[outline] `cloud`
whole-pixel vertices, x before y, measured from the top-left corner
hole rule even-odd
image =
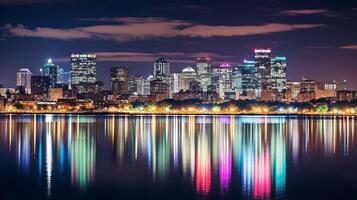
[[[325,49],[336,48],[333,46],[307,46],[304,48],[309,49]]]
[[[0,0],[0,5],[17,5],[28,4],[41,3],[48,2],[48,0]]]
[[[284,32],[297,30],[302,29],[308,29],[319,28],[325,25],[319,24],[277,24],[273,23],[271,24],[258,25],[250,26],[218,26],[200,25],[196,25],[185,29],[180,32],[181,36],[182,35],[193,37],[208,37],[223,36],[227,37],[232,36],[243,36],[254,35],[267,34],[279,32]]]
[[[29,29],[29,28],[21,24],[14,26],[8,24],[2,27],[2,28],[6,33],[7,34],[11,36],[22,37],[31,37],[44,38],[59,39],[63,40],[82,39],[87,39],[92,37],[92,35],[75,28],[69,29],[58,29],[50,28],[38,27],[33,29]]]
[[[280,14],[292,16],[301,15],[316,15],[318,14],[326,16],[333,16],[333,13],[331,11],[324,9],[302,9],[300,10],[288,10],[280,12]]]
[[[339,48],[344,49],[353,50],[357,50],[357,44],[355,45],[348,45],[342,46]]]
[[[225,55],[209,52],[161,52],[157,53],[139,52],[90,52],[96,54],[97,60],[107,62],[107,61],[114,62],[149,62],[153,63],[157,59],[160,57],[165,57],[169,62],[178,63],[195,63],[195,58],[201,56],[209,56],[214,60],[218,62],[233,60],[235,60],[235,56]],[[54,58],[53,60],[56,62],[69,62],[69,58]]]
[[[21,37],[26,37],[47,38],[64,40],[85,39],[103,39],[121,41],[140,40],[144,39],[159,38],[188,37],[200,37],[204,38],[213,37],[227,37],[242,36],[266,34],[291,31],[303,29],[312,29],[326,26],[322,24],[287,24],[271,23],[259,25],[232,26],[218,25],[212,25],[194,24],[193,22],[180,20],[173,20],[166,18],[157,18],[151,17],[147,18],[125,17],[123,18],[113,18],[79,19],[82,20],[96,22],[96,25],[70,28],[56,28],[42,27],[30,28],[24,25],[20,24],[14,26],[9,24],[2,27],[2,29],[8,36]],[[111,22],[114,24],[104,24],[100,22]]]

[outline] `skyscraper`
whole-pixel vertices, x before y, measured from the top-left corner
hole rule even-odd
[[[26,94],[31,94],[31,78],[32,74],[30,70],[27,68],[21,68],[17,73],[17,87],[22,87],[24,90]]]
[[[207,91],[208,86],[212,84],[211,76],[212,72],[211,58],[209,57],[197,57],[196,60],[196,66],[198,79],[200,83],[200,85],[203,90],[203,91]]]
[[[165,60],[164,58],[160,58],[156,60],[154,64],[153,73],[155,79],[157,78],[161,78],[166,77],[170,75],[170,63]]]
[[[273,57],[271,60],[271,89],[276,90],[280,93],[284,90],[286,89],[286,68],[287,66],[286,57]]]
[[[49,78],[50,87],[56,87],[54,86],[58,83],[60,72],[60,67],[52,62],[52,59],[48,59],[48,62],[44,65],[43,66],[41,70],[43,76],[48,76]]]
[[[217,94],[218,92],[220,98],[223,99],[225,98],[225,93],[232,92],[232,66],[229,64],[222,64],[218,67],[213,69],[214,70],[213,73],[214,74],[218,76],[217,84],[216,82],[216,86]]]
[[[178,93],[180,90],[180,84],[182,80],[182,74],[180,73],[172,73],[172,92],[174,93]]]
[[[245,96],[249,96],[253,94],[254,94],[255,86],[255,61],[248,60],[244,60],[243,64],[240,66],[240,70],[242,79],[242,84],[241,95]]]
[[[241,70],[242,66],[240,65],[233,67],[232,70],[232,90],[234,90],[236,92],[241,93],[242,87],[242,77]]]
[[[94,84],[96,81],[96,55],[94,54],[71,54],[71,85],[84,84]]]
[[[256,93],[257,97],[261,97],[261,91],[264,90],[271,89],[271,50],[269,49],[256,49],[254,50],[255,56],[255,81]]]
[[[113,94],[123,95],[128,94],[128,87],[129,75],[128,68],[122,67],[112,67],[111,70],[110,75],[112,90],[115,93]]]
[[[50,87],[50,77],[48,76],[32,76],[31,79],[31,93],[34,95],[42,95],[47,94]]]

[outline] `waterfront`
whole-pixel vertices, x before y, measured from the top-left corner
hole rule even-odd
[[[35,199],[89,199],[108,198],[135,199],[274,199],[312,199],[321,198],[328,199],[357,198],[357,181],[356,135],[356,117],[347,117],[261,116],[232,116],[228,115],[212,116],[181,116],[67,115],[0,115],[0,177],[2,199],[22,199],[28,197]]]

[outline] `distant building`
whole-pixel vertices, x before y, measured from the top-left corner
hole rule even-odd
[[[240,96],[244,96],[250,99],[255,97],[255,61],[248,60],[244,60],[243,64],[241,66],[237,66],[239,67],[242,79],[241,89]]]
[[[213,69],[213,74],[217,75],[218,79],[214,85],[216,85],[217,93],[218,93],[220,98],[223,99],[225,98],[225,93],[229,93],[232,92],[232,66],[229,64],[222,64],[218,67]]]
[[[96,55],[94,54],[71,54],[71,85],[84,84],[94,84],[96,81]]]
[[[51,85],[50,84],[50,77],[48,76],[32,76],[31,79],[31,90],[33,95],[43,95],[48,94],[48,91]]]
[[[274,89],[270,89],[266,90],[262,90],[261,93],[261,100],[264,101],[268,102],[277,101],[279,96],[278,91]]]
[[[297,98],[299,102],[308,102],[316,98],[317,85],[315,81],[311,80],[310,80],[303,78],[303,79],[300,83],[300,93],[299,93]]]
[[[133,95],[138,95],[140,92],[140,94],[144,93],[142,91],[142,84],[144,83],[142,83],[144,79],[143,76],[129,76],[128,85],[128,94]]]
[[[271,58],[271,89],[276,90],[280,93],[284,90],[286,89],[286,68],[287,66],[286,57],[275,57]]]
[[[238,66],[233,67],[232,72],[232,90],[236,92],[236,94],[240,94],[242,90],[242,65],[238,65]]]
[[[182,74],[180,73],[172,73],[172,92],[174,93],[178,93],[180,90],[180,83],[182,80]]]
[[[296,101],[298,96],[300,92],[300,82],[294,81],[296,82],[292,81],[287,81],[287,91],[289,91],[290,95],[292,101]]]
[[[27,68],[21,68],[17,73],[17,79],[16,84],[18,88],[23,88],[24,92],[27,94],[31,94],[31,79],[32,75],[31,71]]]
[[[256,93],[257,97],[261,98],[261,91],[264,90],[271,89],[271,50],[269,49],[256,49],[254,50],[255,56],[255,81]]]
[[[158,78],[162,78],[170,75],[170,63],[163,58],[158,58],[154,63],[153,73],[154,79]]]
[[[72,86],[74,96],[76,96],[81,98],[85,98],[92,99],[103,90],[104,83],[102,81],[98,81],[94,83],[89,83],[77,84]]]
[[[196,60],[196,66],[198,79],[203,90],[203,91],[207,91],[208,90],[208,86],[211,85],[212,71],[211,58],[209,57],[197,57]]]
[[[348,101],[348,102],[353,100],[356,99],[357,99],[357,91],[343,90],[339,90],[341,91],[337,91],[337,95],[336,100],[341,101]]]
[[[129,79],[129,75],[128,68],[122,67],[113,67],[112,69],[111,67],[110,77],[113,94],[118,95],[125,95],[129,94],[129,89],[128,85]]]
[[[147,77],[148,78],[142,80],[140,88],[142,88],[138,91],[140,91],[139,95],[150,95],[151,90],[150,86],[150,82],[153,80],[153,76],[151,76]]]
[[[12,98],[11,97],[10,95],[14,94],[16,92],[15,88],[10,88],[2,86],[0,88],[0,96],[8,98]]]
[[[48,62],[44,65],[43,66],[41,70],[42,73],[40,74],[43,76],[48,76],[49,78],[50,87],[55,87],[56,84],[60,82],[61,78],[61,73],[63,73],[63,69],[62,69],[57,65],[55,65],[52,61],[52,59],[48,59]]]
[[[341,80],[343,81],[337,81],[336,84],[336,89],[337,91],[342,90],[347,90],[347,81],[345,80]]]
[[[161,79],[155,79],[151,81],[150,82],[150,95],[156,97],[157,101],[158,101],[169,98],[170,96],[169,92],[170,88],[168,87],[170,87],[166,82]]]
[[[63,88],[50,88],[48,94],[49,94],[48,97],[49,95],[49,100],[53,101],[57,101],[57,100],[62,98],[64,97],[64,93]]]
[[[191,67],[187,67],[182,70],[181,75],[179,78],[179,91],[181,90],[185,91],[189,89],[190,87],[190,83],[197,80],[197,74],[195,70]]]

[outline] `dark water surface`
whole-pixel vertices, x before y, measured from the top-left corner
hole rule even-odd
[[[356,119],[352,117],[328,117],[258,116],[124,116],[104,115],[100,116],[72,115],[1,115],[0,120],[0,189],[1,199],[220,199],[357,199],[357,168]]]

